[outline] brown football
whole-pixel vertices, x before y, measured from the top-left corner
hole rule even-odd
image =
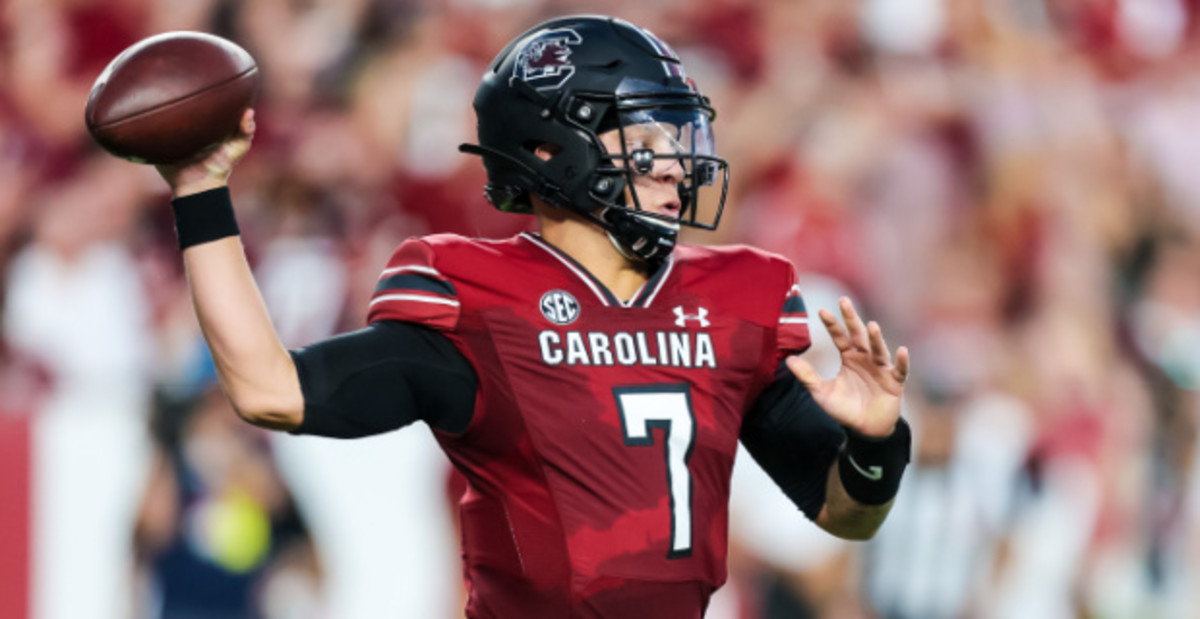
[[[253,104],[259,86],[259,71],[251,55],[235,43],[219,37],[199,32],[168,32],[144,39],[125,50],[109,63],[93,85],[86,106],[85,118],[87,129],[99,144],[114,155],[139,163],[163,164],[184,161],[214,147],[236,131],[244,111]]]

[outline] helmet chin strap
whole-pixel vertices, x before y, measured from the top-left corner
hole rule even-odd
[[[613,247],[625,258],[633,262],[641,262],[641,259],[636,256],[623,246],[616,238],[611,231],[606,230],[606,235]]]
[[[650,218],[639,217],[637,213],[624,208],[608,207],[599,212],[599,217],[592,216],[606,231],[611,244],[626,258],[636,262],[644,262],[655,267],[669,256],[675,246],[679,228],[672,228],[667,224],[658,222]]]

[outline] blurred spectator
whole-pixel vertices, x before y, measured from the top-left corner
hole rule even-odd
[[[34,482],[32,551],[35,556],[31,604],[37,617],[128,617],[131,606],[129,598],[132,558],[127,545],[138,489],[147,470],[149,447],[146,439],[153,339],[146,295],[133,257],[120,240],[129,233],[129,205],[138,203],[136,171],[113,160],[92,160],[73,176],[41,189],[29,199],[33,212],[32,239],[13,258],[6,280],[3,335],[16,353],[43,366],[53,386],[34,417],[31,433]]]
[[[1019,400],[998,390],[993,376],[988,374],[988,358],[1006,354],[988,334],[950,331],[930,335],[916,350],[929,360],[907,406],[914,424],[914,457],[909,475],[888,519],[864,550],[864,589],[872,606],[882,617],[931,619],[989,615],[989,590],[997,578],[998,567],[1012,524],[1013,513],[1033,432],[1033,413]]]
[[[449,465],[430,435],[419,430],[382,435],[358,441],[334,441],[270,433],[269,440],[280,469],[312,527],[316,546],[329,573],[322,601],[327,616],[349,619],[379,617],[449,617],[458,609],[454,543],[442,493],[442,480]],[[277,331],[286,346],[296,348],[341,330],[349,269],[337,238],[346,206],[335,200],[346,195],[321,191],[309,182],[328,167],[319,166],[304,177],[283,175],[265,191],[262,254],[254,271]],[[402,238],[403,231],[384,227],[375,232],[384,236],[389,253]],[[366,316],[363,310],[348,318],[349,328],[360,327]]]
[[[273,468],[264,434],[239,422],[224,396],[214,387],[195,400],[161,406],[156,425],[156,458],[137,518],[134,543],[148,591],[138,616],[172,619],[249,619],[259,617],[321,617],[321,570],[304,525]]]

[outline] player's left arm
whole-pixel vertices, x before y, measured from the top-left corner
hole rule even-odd
[[[809,363],[797,355],[786,358],[787,367],[829,417],[844,429],[847,439],[828,472],[824,503],[814,522],[831,533],[849,539],[867,539],[874,535],[889,511],[910,454],[911,438],[908,426],[900,416],[903,390],[909,371],[909,352],[901,346],[893,359],[878,324],[873,321],[865,324],[847,297],[838,302],[843,321],[839,322],[830,311],[822,309],[819,314],[841,356],[841,369],[833,379],[823,379]]]

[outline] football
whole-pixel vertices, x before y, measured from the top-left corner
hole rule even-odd
[[[111,61],[92,86],[86,106],[85,120],[88,131],[101,146],[112,154],[137,163],[168,164],[187,160],[214,148],[236,131],[244,111],[253,104],[259,85],[259,69],[251,55],[237,44],[217,36],[196,32],[169,32],[147,38],[131,46]]]

